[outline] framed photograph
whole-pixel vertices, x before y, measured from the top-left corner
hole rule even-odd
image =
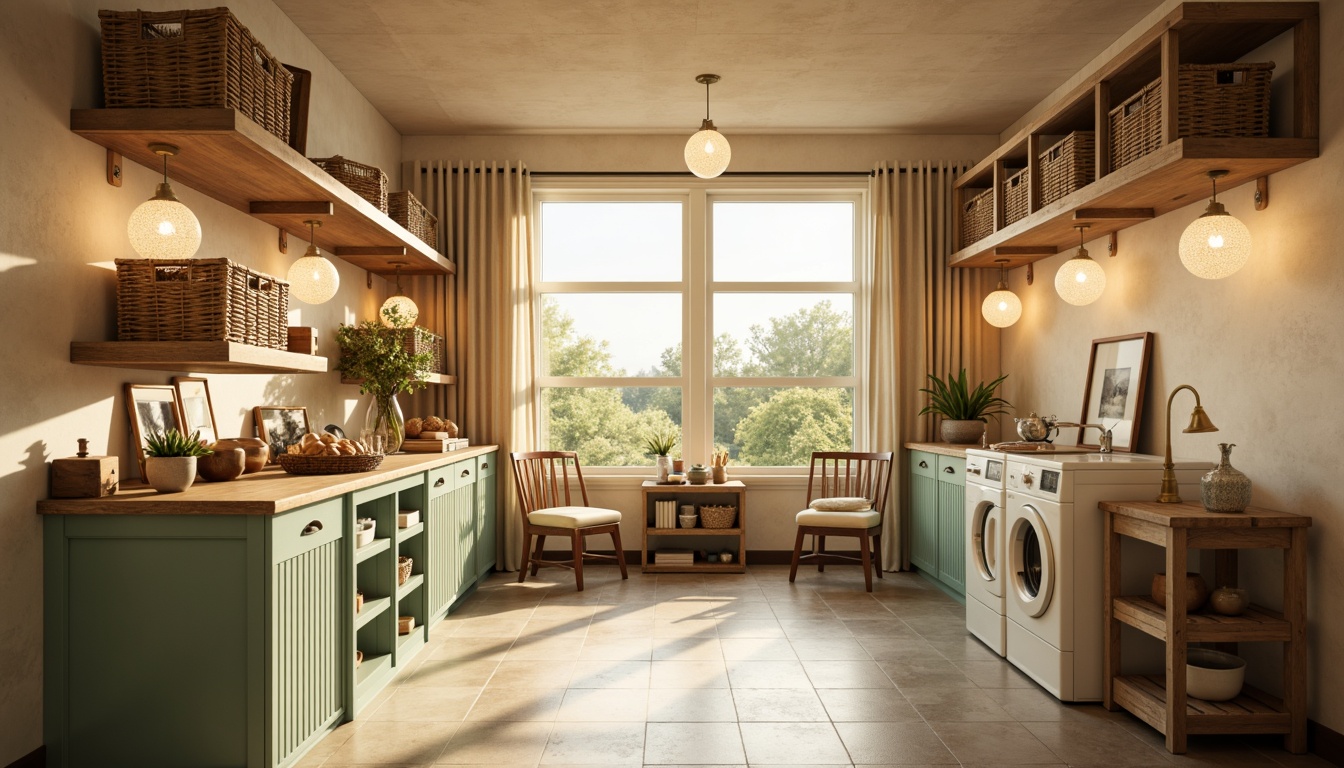
[[[1149,362],[1151,357],[1153,333],[1146,332],[1136,334],[1099,339],[1092,342],[1082,416],[1078,420],[1084,424],[1099,424],[1112,431],[1114,452],[1134,452],[1138,443]],[[1100,443],[1087,441],[1100,439],[1096,430],[1079,430],[1077,446],[1097,448]]]
[[[172,382],[177,391],[185,431],[189,433],[198,431],[202,440],[214,443],[218,438],[218,434],[208,387],[207,379],[192,377],[173,377]]]
[[[177,389],[170,385],[151,385],[125,384],[125,397],[131,424],[132,436],[141,477],[144,477],[145,451],[147,438],[154,432],[164,432],[168,429],[176,429],[180,432],[184,431]]]
[[[282,406],[256,406],[253,411],[258,437],[266,441],[270,449],[269,463],[276,463],[279,455],[284,454],[289,445],[300,442],[303,435],[310,431],[308,417],[305,407]]]

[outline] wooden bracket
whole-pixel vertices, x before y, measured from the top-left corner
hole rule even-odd
[[[1141,220],[1154,218],[1156,212],[1151,208],[1079,208],[1073,214],[1073,221],[1124,220]]]
[[[284,254],[288,254],[288,245],[287,232],[282,228],[278,228],[278,248],[280,253]]]
[[[1118,252],[1118,232],[1114,231],[1108,234],[1108,255],[1112,257],[1116,256]]]
[[[1034,263],[1028,263],[1026,266],[1026,281],[1029,286],[1033,284],[1034,280]]]
[[[1256,211],[1265,210],[1268,206],[1270,201],[1268,176],[1262,176],[1257,178],[1254,196],[1254,205]]]
[[[123,159],[120,153],[109,148],[106,153],[107,161],[106,169],[107,181],[111,186],[118,187],[122,187],[122,165]]]
[[[374,273],[371,271],[366,271],[366,282],[367,288],[372,289],[373,287],[373,281]]]

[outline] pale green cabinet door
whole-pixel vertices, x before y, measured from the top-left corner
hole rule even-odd
[[[492,474],[488,475],[483,471],[478,478],[476,485],[476,561],[478,577],[482,577],[493,569],[497,561],[497,539],[498,535],[496,476]]]
[[[432,480],[425,533],[429,559],[428,580],[429,613],[431,622],[444,616],[457,595],[460,576],[457,547],[458,533],[457,529],[456,496],[451,492],[434,489]]]
[[[938,579],[959,594],[965,594],[965,561],[966,541],[965,526],[964,459],[940,456],[937,486],[938,530]]]
[[[458,570],[458,592],[463,591],[474,582],[477,576],[476,557],[475,484],[458,487],[452,493],[456,518],[456,530],[457,536],[456,547]]]
[[[913,450],[910,455],[910,558],[913,565],[931,575],[936,575],[938,566],[938,551],[937,482],[934,476],[936,463],[933,454]]]

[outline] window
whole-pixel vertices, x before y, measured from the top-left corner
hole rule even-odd
[[[643,439],[655,431],[677,430],[681,455],[691,461],[706,461],[713,450],[728,450],[735,467],[793,467],[805,465],[811,450],[849,450],[854,446],[860,345],[855,321],[864,305],[858,266],[862,190],[824,182],[816,191],[694,188],[653,193],[539,188],[536,194],[540,317],[539,373],[541,446],[579,452],[586,466],[649,466]]]

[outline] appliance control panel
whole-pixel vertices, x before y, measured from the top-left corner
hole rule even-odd
[[[1040,498],[1058,499],[1061,488],[1061,471],[1028,464],[1009,461],[1006,468],[1006,487],[1011,490],[1018,490]]]

